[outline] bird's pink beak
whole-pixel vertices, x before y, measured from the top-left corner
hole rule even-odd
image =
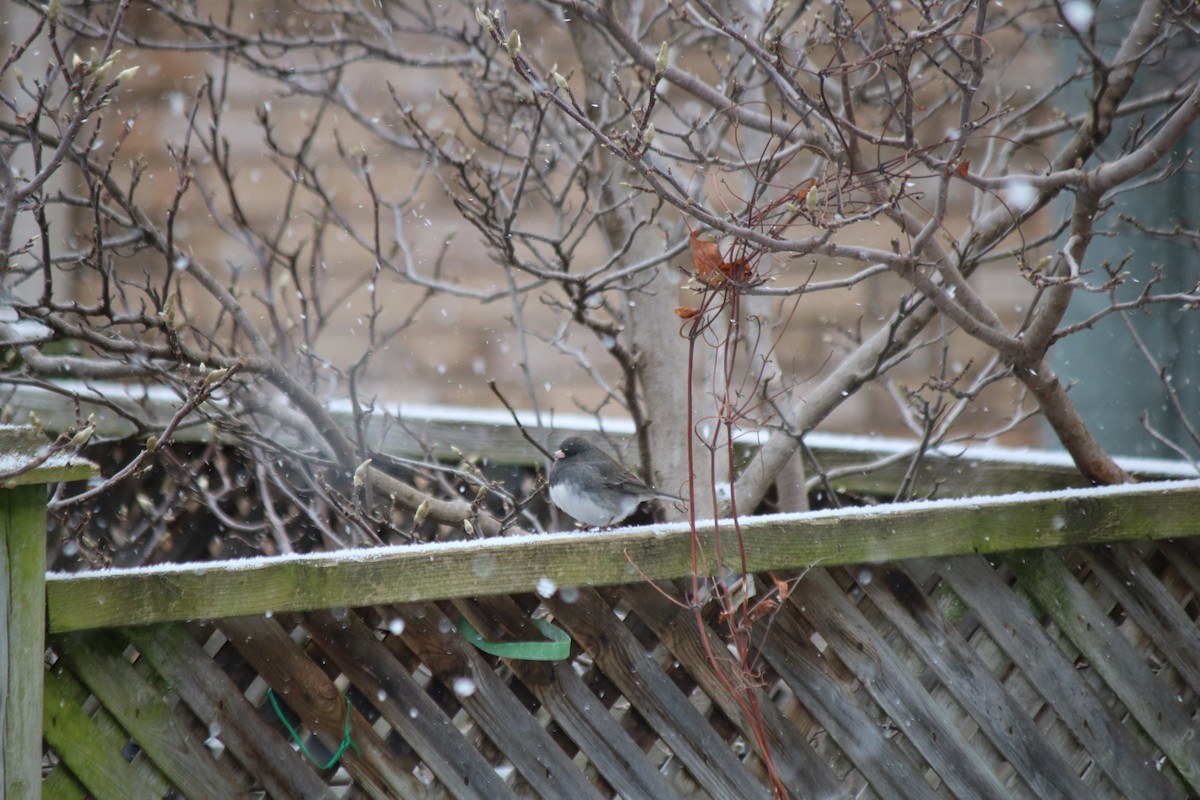
[[[554,452],[553,456],[555,460],[560,460],[565,458],[565,453],[560,449]]]

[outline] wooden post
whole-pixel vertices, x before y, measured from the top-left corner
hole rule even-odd
[[[41,797],[43,679],[45,639],[46,485],[57,481],[85,479],[98,473],[92,463],[60,453],[29,469],[24,468],[43,457],[50,443],[32,427],[0,425],[0,623],[4,627],[0,634],[0,783],[3,797],[15,800]]]

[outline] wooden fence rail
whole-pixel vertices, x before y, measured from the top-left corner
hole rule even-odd
[[[591,533],[565,533],[374,548],[224,562],[209,562],[50,575],[47,582],[49,630],[53,633],[123,625],[536,591],[539,586],[603,586],[717,573],[721,567],[743,570],[731,521],[698,522],[699,561],[694,563],[690,528],[683,523]],[[1200,480],[1126,485],[1102,489],[1031,493],[748,518],[740,522],[749,573],[976,553],[985,554],[1086,543],[1175,538],[1193,535],[1200,506]],[[720,538],[726,564],[716,557]]]

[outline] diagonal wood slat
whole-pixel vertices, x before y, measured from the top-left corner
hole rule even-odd
[[[452,721],[387,651],[360,618],[352,614],[335,615],[326,611],[307,614],[302,624],[322,649],[375,706],[391,727],[419,754],[455,798],[501,799],[514,796],[488,762],[460,736]]]
[[[222,619],[220,626],[236,649],[273,688],[279,700],[297,713],[303,722],[318,732],[330,751],[335,750],[344,737],[348,704],[343,694],[319,667],[305,657],[300,649],[274,620],[242,617]],[[414,776],[397,768],[393,759],[389,758],[387,746],[357,710],[350,709],[350,738],[356,746],[345,751],[340,762],[361,786],[373,797],[382,799],[420,797],[425,789]]]
[[[70,772],[64,765],[59,764],[48,773],[42,782],[42,800],[86,800],[89,796],[85,788]]]
[[[142,760],[128,763],[123,753],[130,738],[106,712],[91,717],[82,709],[89,692],[76,678],[64,669],[56,668],[46,672],[44,688],[44,720],[43,731],[46,742],[55,750],[79,782],[98,800],[158,800],[169,790],[169,784],[156,767]]]
[[[899,748],[896,738],[887,736],[873,709],[864,708],[865,700],[831,674],[828,663],[804,630],[799,607],[785,602],[770,622],[771,636],[762,636],[761,653],[773,669],[778,673],[846,754],[855,767],[862,772],[877,795],[886,798],[936,798],[938,794],[922,774],[921,767]],[[759,623],[760,633],[767,623]]]
[[[569,603],[556,598],[547,601],[556,618],[592,656],[597,664],[620,689],[626,698],[658,733],[662,740],[713,797],[735,800],[750,800],[767,797],[764,789],[732,754],[724,743],[655,662],[647,658],[641,646],[628,630],[615,619],[609,607],[594,590],[580,589],[578,598]]]
[[[1200,595],[1200,548],[1195,540],[1187,539],[1185,540],[1170,541],[1163,543],[1161,548],[1168,559],[1180,573],[1191,589],[1194,594]]]
[[[521,681],[532,691],[544,708],[587,757],[608,783],[623,797],[651,797],[671,800],[682,797],[664,774],[655,769],[638,747],[568,664],[514,662],[510,665]]]
[[[1090,800],[1095,794],[1044,740],[1031,719],[1014,703],[997,678],[979,659],[978,655],[945,617],[935,612],[929,598],[900,565],[877,568],[867,572],[868,580],[859,582],[866,594],[919,652],[927,654],[926,662],[1038,796]]]
[[[198,717],[210,723],[219,733],[221,741],[274,797],[303,797],[307,800],[332,800],[333,795],[299,753],[292,750],[287,741],[274,734],[226,674],[221,671],[179,624],[123,628],[124,634]]]
[[[1005,562],[1021,580],[1022,585],[1066,634],[1167,756],[1195,793],[1200,791],[1200,743],[1195,734],[1195,725],[1173,698],[1164,693],[1146,663],[1118,631],[1093,599],[1068,572],[1057,555],[1045,551],[1006,558]]]
[[[1133,616],[1142,631],[1148,634],[1175,669],[1181,673],[1193,692],[1200,692],[1200,633],[1195,622],[1179,605],[1141,559],[1129,548],[1116,548],[1112,550],[1091,549],[1086,556],[1107,590],[1115,596],[1123,608]]]
[[[609,785],[623,797],[652,797],[661,800],[672,800],[681,797],[668,778],[654,767],[634,740],[607,711],[606,707],[569,662],[524,661],[519,659],[506,659],[505,663],[537,699],[554,720],[572,740]],[[518,604],[506,597],[488,597],[457,604],[486,630],[497,622],[518,641],[537,640],[540,636]]]
[[[937,561],[941,574],[979,617],[989,634],[1030,678],[1034,685],[1124,795],[1178,798],[1185,796],[1144,755],[1142,747],[1061,652],[1023,602],[997,575],[991,566],[981,557]]]
[[[878,634],[824,571],[816,570],[800,583],[790,599],[818,627],[842,660],[853,670],[868,691],[958,796],[1001,799],[1009,797],[1007,790],[975,752],[965,747],[943,709],[935,704],[893,654]]]
[[[517,701],[476,651],[458,633],[451,621],[433,603],[398,608],[406,623],[401,637],[438,679],[453,690],[459,680],[469,682],[456,692],[462,705],[495,745],[506,754],[530,785],[544,797],[599,798],[595,789],[572,764],[563,751]]]
[[[666,647],[730,719],[739,725],[748,742],[757,747],[757,742],[745,709],[726,689],[736,672],[730,655],[720,635],[706,624],[702,630],[708,646],[696,636],[697,619],[671,584],[662,583],[655,585],[638,585],[626,587],[622,593],[633,609],[653,630]],[[846,790],[828,765],[822,761],[812,747],[785,718],[764,692],[754,689],[753,698],[762,715],[770,757],[785,784],[798,790],[802,788],[805,797],[815,800],[845,796]],[[724,673],[718,674],[713,659],[717,659]]]
[[[142,679],[123,655],[127,643],[113,631],[100,631],[67,636],[59,639],[60,650],[66,663],[139,743],[150,758],[174,785],[184,787],[185,795],[193,800],[218,800],[242,794],[243,788],[227,778],[224,772],[214,769],[215,762],[199,741],[186,730],[163,700],[162,693]]]

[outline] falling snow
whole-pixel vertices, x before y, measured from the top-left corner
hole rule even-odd
[[[1062,5],[1062,15],[1067,23],[1076,30],[1083,31],[1090,27],[1095,17],[1095,6],[1088,0],[1070,0]]]

